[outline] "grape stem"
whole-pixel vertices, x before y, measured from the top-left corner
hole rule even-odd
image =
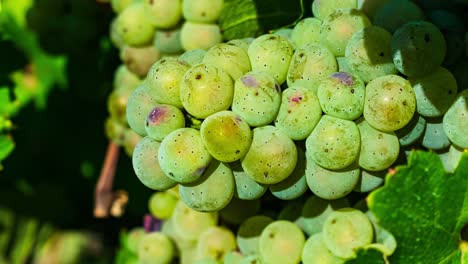
[[[119,156],[119,146],[110,140],[107,150],[104,162],[95,190],[95,199],[94,216],[97,218],[107,218],[109,214],[110,209],[114,199],[114,194],[112,190],[114,178]]]

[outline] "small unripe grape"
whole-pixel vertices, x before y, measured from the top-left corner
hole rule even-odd
[[[140,46],[148,44],[152,41],[154,34],[155,30],[151,23],[146,15],[147,10],[145,5],[141,2],[135,2],[130,5],[123,10],[117,17],[115,26],[118,33],[126,44],[133,46]]]
[[[161,28],[166,29],[174,27],[178,24],[182,17],[182,0],[144,0],[146,10],[147,14],[146,14],[151,24],[157,28]]]

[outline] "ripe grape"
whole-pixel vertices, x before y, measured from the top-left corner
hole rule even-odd
[[[162,139],[174,130],[185,127],[185,119],[183,114],[180,109],[174,106],[170,105],[161,104],[152,109],[148,115],[145,126],[146,131],[148,136],[158,141],[162,141]]]
[[[224,255],[223,264],[240,264],[243,258],[242,254],[240,252],[236,251],[231,251],[229,252],[228,252]]]
[[[306,45],[310,43],[319,43],[320,39],[319,40],[320,27],[322,23],[320,19],[313,17],[309,17],[303,19],[296,24],[291,33],[291,41],[296,49],[301,48]]]
[[[148,201],[148,207],[151,214],[155,217],[159,219],[164,220],[168,219],[171,217],[178,200],[179,200],[178,197],[177,197],[172,194],[168,192],[155,192],[150,198]]]
[[[468,131],[468,90],[464,90],[459,93],[457,97],[453,103],[447,111],[443,118],[443,122],[444,130],[446,134],[452,143],[457,146],[463,148],[468,148],[468,134],[465,132]]]
[[[346,57],[336,57],[336,59],[338,67],[338,71],[341,72],[346,72],[350,73],[353,72],[349,66],[347,62],[347,61]],[[363,79],[362,77],[361,79]]]
[[[150,0],[144,0],[145,5],[146,15],[154,27],[166,29],[174,27],[178,24],[182,17],[182,0],[156,0],[158,1]]]
[[[118,122],[123,125],[127,125],[126,109],[128,101],[128,99],[136,88],[140,82],[138,79],[133,83],[129,83],[128,85],[122,84],[118,86],[117,85],[108,97],[107,106],[111,117]]]
[[[200,234],[199,240],[196,247],[196,259],[211,259],[217,261],[213,263],[224,260],[224,255],[233,250],[236,249],[236,239],[233,233],[228,229],[222,227],[214,226],[207,229]]]
[[[184,0],[182,9],[183,15],[185,19],[191,22],[208,23],[213,23],[217,21],[219,17],[224,4],[224,0]]]
[[[254,200],[259,198],[265,193],[268,188],[267,186],[257,182],[250,176],[247,175],[241,165],[240,161],[236,161],[230,164],[234,177],[236,186],[235,193],[235,197],[244,200]]]
[[[129,97],[127,102],[126,111],[126,118],[131,129],[141,136],[145,136],[146,132],[145,125],[147,116],[154,107],[158,105],[154,97],[151,95],[150,90],[146,82],[143,82],[137,87]]]
[[[251,38],[245,38],[243,39],[234,39],[227,42],[227,44],[236,46],[243,49],[246,53],[248,53],[248,49],[250,45],[250,43],[255,39]]]
[[[142,227],[133,227],[127,234],[127,238],[125,242],[126,248],[132,252],[133,253],[138,254],[138,247],[139,243],[146,232],[144,228]]]
[[[142,136],[141,136],[130,129],[126,129],[124,132],[123,139],[123,145],[125,153],[129,156],[132,156],[135,148],[136,146],[142,138]]]
[[[273,222],[273,219],[267,216],[261,215],[256,215],[258,216],[253,216],[247,219],[240,225],[236,235],[236,239],[238,246],[240,250],[243,255],[251,255],[259,253],[259,239],[262,232],[264,228],[268,225]]]
[[[205,55],[206,55],[206,51],[203,49],[195,49],[184,52],[182,55],[179,56],[179,60],[184,62],[191,66],[193,66],[202,62]]]
[[[207,64],[211,64],[226,71],[231,76],[233,80],[236,80],[246,73],[250,71],[251,67],[249,58],[247,54],[242,48],[232,45],[224,43],[220,43],[210,48],[207,52],[204,57],[203,62]]]
[[[105,133],[107,138],[118,145],[122,145],[124,140],[124,134],[128,128],[120,122],[114,118],[112,117],[108,117],[105,122]]]
[[[222,42],[222,37],[219,26],[216,24],[208,24],[185,21],[181,29],[181,40],[182,46],[186,51],[196,49],[202,49],[206,50],[215,45]]]
[[[127,46],[122,47],[120,51],[120,58],[130,71],[140,77],[145,77],[149,69],[161,56],[160,52],[152,46],[135,47]]]
[[[328,249],[323,240],[323,237],[321,233],[318,233],[311,236],[306,240],[302,253],[302,264],[314,264],[318,263],[323,264],[340,264],[344,263],[344,260],[336,256]]]
[[[410,21],[419,20],[423,20],[424,16],[423,11],[414,3],[410,1],[404,0],[391,0],[381,7],[376,13],[373,21],[376,26],[379,26],[391,32],[394,32],[400,27],[404,24]]]
[[[426,128],[422,140],[422,145],[426,148],[436,150],[440,150],[448,147],[451,143],[449,139],[444,131],[443,123],[442,122],[442,118],[438,118],[432,119],[426,118]]]
[[[324,20],[330,15],[338,9],[348,8],[352,9],[356,9],[357,7],[357,0],[315,0],[312,4],[312,10],[314,17],[316,17],[321,20]]]
[[[175,253],[175,249],[173,244],[169,237],[159,232],[153,232],[144,235],[141,239],[139,243],[138,250],[138,259],[139,263],[144,264],[169,264],[173,260]]]
[[[154,45],[158,51],[159,50],[161,53],[168,54],[176,54],[181,53],[184,51],[183,50],[180,38],[181,33],[179,32],[181,31],[180,27],[171,29],[163,30],[156,30],[154,40]]]
[[[204,212],[200,212],[190,208],[181,199],[177,203],[172,215],[171,220],[173,225],[174,231],[177,235],[186,240],[192,241],[196,241],[203,232],[209,228],[217,225],[218,221],[218,212],[212,212],[208,213]]]
[[[125,8],[117,17],[115,23],[116,34],[118,34],[126,44],[133,46],[140,46],[145,45],[150,43],[153,38],[155,30],[148,17],[146,14],[147,10],[146,5],[142,2],[134,2]]]

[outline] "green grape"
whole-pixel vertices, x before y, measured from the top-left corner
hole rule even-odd
[[[225,254],[235,249],[236,249],[236,238],[232,232],[228,229],[222,227],[214,226],[207,229],[200,234],[199,240],[197,244],[196,251],[196,259],[206,259],[204,258],[212,259],[218,261],[223,261]]]
[[[218,19],[221,13],[224,4],[224,0],[184,0],[183,3],[183,10],[182,8],[183,15],[186,20],[191,22],[208,23],[215,23]]]
[[[358,182],[354,188],[354,191],[363,193],[370,192],[382,185],[385,179],[387,172],[386,170],[378,171],[367,171],[361,168],[361,172],[360,177]]]
[[[135,133],[133,130],[129,129],[128,129],[124,131],[123,140],[122,144],[124,148],[125,153],[130,157],[133,155],[134,150],[136,146],[142,138],[139,134]]]
[[[182,17],[182,0],[156,0],[158,1],[150,0],[144,0],[146,12],[147,12],[146,16],[147,16],[150,22],[154,27],[159,28],[166,29],[174,27],[178,24]]]
[[[413,144],[418,140],[421,138],[424,133],[426,126],[426,120],[416,112],[413,116],[409,123],[402,128],[398,130],[394,131],[399,139],[400,145],[404,147],[404,146],[408,146]]]
[[[280,29],[273,32],[272,33],[272,34],[277,35],[283,37],[287,39],[291,42],[291,37],[292,29],[290,28],[280,28]]]
[[[322,109],[325,114],[339,118],[349,120],[353,120],[362,115],[364,104],[365,86],[363,81],[355,75],[344,72],[336,72],[323,79],[318,88],[317,95]]]
[[[443,123],[441,118],[430,119],[426,118],[426,126],[422,140],[421,144],[426,148],[436,150],[440,150],[449,147],[451,143],[449,139],[444,131]]]
[[[218,222],[218,212],[200,212],[190,208],[180,199],[177,203],[172,215],[171,220],[173,225],[174,231],[177,235],[186,240],[192,241],[196,241],[204,231],[211,227],[216,226]]]
[[[457,82],[451,72],[444,68],[440,67],[428,76],[409,78],[409,80],[413,88],[416,99],[416,111],[421,115],[425,117],[435,117],[442,116],[448,109],[453,101],[455,100],[457,92]]]
[[[257,200],[243,200],[233,197],[229,203],[226,207],[219,211],[220,216],[225,222],[237,225],[240,224],[248,218],[253,216],[257,214],[259,210],[261,205],[260,200],[256,199]]]
[[[248,49],[248,55],[250,59],[251,65],[253,71],[265,71],[275,78],[280,86],[286,79],[289,64],[293,54],[293,46],[287,38],[272,34],[265,34],[253,40]]]
[[[287,203],[281,210],[278,215],[277,219],[280,220],[287,220],[293,222],[294,222],[300,218],[303,206],[304,206],[304,197],[306,196],[302,196],[299,198],[294,200]],[[295,223],[298,224],[298,222]]]
[[[315,0],[312,4],[312,9],[313,15],[319,19],[324,20],[338,9],[348,8],[355,9],[357,8],[357,0]]]
[[[231,44],[225,43],[220,43],[210,48],[206,53],[203,60],[204,63],[213,65],[227,72],[231,76],[233,80],[237,80],[243,75],[251,70],[250,60],[246,52],[241,48]]]
[[[197,118],[205,118],[212,114],[223,110],[227,110],[231,105],[234,93],[234,86],[233,81],[227,72],[222,69],[210,64],[202,63],[194,66],[188,70],[182,79],[180,87],[180,97],[182,104],[188,113]]]
[[[190,68],[190,66],[184,62],[175,58],[164,58],[155,63],[148,72],[146,80],[151,96],[154,97],[157,102],[164,104],[169,104],[181,108],[183,107],[180,97],[180,87],[183,76]]]
[[[360,140],[359,131],[354,122],[334,117],[327,115],[323,115],[311,134],[306,140],[306,150],[307,156],[311,158],[319,165],[325,168],[334,170],[346,168],[355,161],[358,156],[360,147]]]
[[[181,40],[182,46],[186,51],[196,49],[202,49],[206,50],[215,45],[222,42],[222,35],[220,31],[219,25],[215,24],[208,24],[185,21],[181,29]]]
[[[235,251],[231,251],[229,252],[228,252],[224,255],[223,264],[240,264],[243,258],[242,254],[239,252]]]
[[[210,258],[205,258],[203,259],[195,259],[193,262],[193,264],[220,264],[217,260]]]
[[[343,264],[344,260],[336,256],[328,249],[323,240],[323,237],[321,233],[316,233],[308,238],[305,243],[302,253],[302,264],[314,264],[318,263],[323,264]]]
[[[375,236],[375,241],[379,246],[380,244],[380,250],[385,254],[383,255],[389,256],[393,254],[397,246],[397,242],[393,235],[389,232],[378,225],[374,215],[373,215],[371,211],[368,211],[364,214],[368,217],[372,224]]]
[[[117,13],[119,13],[121,12],[128,6],[132,3],[135,2],[139,1],[137,0],[111,0],[110,3],[113,11]]]
[[[349,202],[344,198],[333,200],[326,200],[314,195],[314,196],[309,197],[303,205],[299,217],[295,221],[298,226],[309,236],[316,234],[321,232],[324,223],[328,216],[335,210],[349,206]]]
[[[108,97],[107,105],[109,113],[111,118],[118,122],[122,125],[126,126],[128,122],[126,118],[126,110],[128,99],[136,88],[136,84],[135,86],[123,86],[114,89]]]
[[[237,244],[242,254],[246,256],[248,255],[259,254],[259,239],[262,232],[264,228],[268,225],[273,222],[272,218],[262,215],[258,215],[249,218],[242,223],[239,227],[236,237]]]
[[[337,71],[338,67],[336,59],[332,52],[325,47],[319,44],[312,43],[304,46],[295,51],[290,63],[287,75],[287,83],[289,87],[294,86],[301,86],[310,89],[316,93],[319,86],[323,78],[324,78],[330,74]]]
[[[442,157],[441,158],[443,165],[447,172],[452,173],[453,173],[458,166],[458,164],[461,159],[462,154],[467,151],[454,145],[450,145],[448,152]]]
[[[346,57],[337,57],[336,59],[338,67],[338,71],[341,72],[346,72],[350,73],[353,72],[349,66],[347,62],[347,61]],[[356,74],[355,71],[354,73]],[[361,79],[363,79],[362,77]],[[348,45],[349,47],[349,44]]]
[[[361,140],[361,144],[358,162],[361,168],[371,171],[379,171],[389,168],[397,159],[399,154],[400,144],[398,138],[394,132],[383,132],[373,128],[364,118],[356,121],[360,134]]]
[[[252,133],[248,124],[238,115],[230,111],[221,111],[209,116],[202,122],[200,130],[202,139],[207,149],[214,158],[223,162],[231,162],[239,159],[246,154],[250,146],[252,139]]]
[[[138,257],[139,263],[144,264],[167,264],[171,263],[174,258],[175,253],[175,249],[173,244],[169,237],[159,232],[154,232],[146,234],[142,237],[138,247]]]
[[[446,134],[452,143],[457,146],[463,148],[468,148],[468,134],[465,132],[468,131],[468,90],[464,90],[459,93],[457,97],[445,114],[443,118],[443,124],[444,130]]]
[[[151,94],[151,92],[147,84],[147,82],[143,82],[138,86],[128,98],[126,109],[126,118],[131,129],[138,134],[142,136],[146,136],[146,131],[145,127],[146,119],[148,115],[153,108],[158,105],[157,101]]]
[[[151,24],[149,20],[148,16],[146,16],[147,9],[143,2],[134,2],[125,8],[117,17],[115,22],[115,26],[116,34],[121,37],[124,43],[131,46],[140,46],[149,44],[153,38],[155,29]]]
[[[388,132],[394,131],[402,128],[409,123],[415,112],[416,105],[416,101],[412,86],[408,81],[401,77],[396,75],[387,75],[373,80],[367,84],[366,89],[365,101],[363,114],[365,119],[373,127],[381,131]]]
[[[231,200],[234,194],[235,184],[232,171],[228,165],[217,160],[213,160],[202,176],[194,182],[181,185],[179,188],[181,199],[190,207],[198,211],[207,212],[218,211],[226,206]]]
[[[181,29],[179,28],[172,28],[174,29],[160,30],[156,30],[154,39],[153,43],[157,50],[158,50],[162,53],[169,54],[178,54],[183,52],[183,50],[181,42]]]
[[[338,9],[326,17],[324,19],[320,29],[320,37],[321,43],[329,49],[336,56],[344,56],[346,47],[354,33],[362,29],[371,25],[371,23],[365,14],[358,10],[354,9]]]
[[[195,49],[184,52],[181,56],[180,54],[179,60],[184,62],[192,66],[198,64],[202,62],[205,55],[206,55],[206,51],[203,49]]]
[[[303,19],[296,24],[293,29],[290,37],[293,44],[296,49],[301,48],[306,45],[310,43],[319,43],[320,39],[319,40],[320,27],[322,23],[320,19],[313,17],[309,17]]]
[[[108,117],[105,122],[105,129],[106,137],[119,146],[123,144],[124,138],[124,134],[125,132],[128,128],[120,123],[119,121],[112,117]]]
[[[292,222],[284,220],[279,220],[271,223],[265,227],[260,236],[259,241],[259,251],[262,261],[266,263],[277,264],[285,264],[292,263],[290,264],[300,263],[303,248],[305,241],[304,235],[300,228]]]
[[[234,177],[236,186],[235,191],[235,197],[244,200],[254,200],[260,198],[266,191],[268,187],[267,186],[257,182],[250,176],[247,175],[241,165],[241,161],[236,161],[230,164]]]
[[[258,254],[253,254],[255,255],[249,255],[244,257],[240,263],[241,264],[263,264],[263,262]]]
[[[126,236],[125,247],[130,251],[135,254],[138,254],[138,247],[140,242],[145,235],[146,233],[145,229],[141,227],[135,227],[128,231],[127,235]]]
[[[184,258],[185,256],[184,252],[191,251],[195,251],[196,243],[197,241],[193,239],[192,238],[188,239],[182,235],[177,232],[175,227],[174,222],[175,221],[173,216],[171,216],[171,217],[164,221],[162,221],[161,232],[171,238],[177,248],[177,252],[176,253],[180,258]],[[176,205],[177,207],[177,202]]]
[[[324,242],[329,250],[335,255],[342,258],[351,258],[355,256],[355,250],[360,247],[370,244],[373,240],[373,227],[371,222],[367,216],[362,212],[353,208],[343,208],[335,211],[330,214],[324,224],[322,234]]]
[[[160,51],[155,48],[151,44],[151,46],[136,47],[126,46],[122,47],[120,51],[120,58],[130,71],[140,77],[145,77],[147,73],[150,68],[161,56]]]
[[[148,203],[148,207],[151,214],[155,217],[162,220],[165,220],[171,217],[178,200],[180,200],[175,196],[168,192],[155,192],[150,198]]]
[[[365,13],[368,17],[373,19],[374,18],[377,11],[383,6],[391,0],[357,0],[357,9]]]
[[[281,104],[281,88],[272,76],[266,72],[262,71],[252,71],[247,73],[235,81],[234,88],[234,94],[232,104],[232,111],[240,116],[251,126],[257,127],[266,125],[272,122],[277,115]]]
[[[306,178],[308,186],[313,193],[323,199],[336,199],[341,198],[349,194],[355,187],[359,181],[360,171],[359,167],[356,162],[344,168],[332,170],[326,169],[320,166],[311,158],[307,156]]]
[[[158,154],[158,158],[161,169],[166,175],[175,181],[181,183],[189,183],[198,180],[204,173],[212,160],[212,157],[206,149],[201,138],[200,132],[198,130],[191,128],[181,128],[172,132],[163,139],[160,146]]]
[[[180,264],[193,264],[193,262],[195,262],[196,247],[192,247],[194,248],[188,248],[182,251],[181,252],[179,262],[180,260]]]
[[[446,52],[446,43],[442,34],[436,26],[426,21],[411,21],[400,27],[393,35],[391,43],[391,46],[393,61],[397,69],[406,76],[413,77],[428,75],[437,69],[443,62]]]
[[[296,165],[297,159],[297,150],[293,141],[284,133],[279,129],[273,126],[256,127],[253,131],[253,138],[251,146],[246,155],[240,160],[245,173],[256,181],[265,184],[272,184],[277,183],[287,178],[293,171]]]
[[[404,24],[410,21],[419,20],[424,20],[424,14],[422,10],[414,3],[410,1],[404,0],[391,0],[381,7],[376,13],[373,21],[376,26],[379,26],[391,32],[394,32],[400,27]]]
[[[292,200],[302,196],[308,189],[305,172],[306,165],[305,154],[303,149],[297,146],[297,163],[291,175],[284,180],[278,183],[269,186],[270,192],[276,197],[283,200]]]
[[[319,121],[322,115],[322,111],[319,100],[313,90],[303,87],[293,86],[284,90],[282,94],[281,104],[274,124],[290,137],[292,140],[301,140],[307,138],[313,130],[316,125]]]
[[[114,90],[122,89],[125,90],[129,90],[133,91],[141,82],[140,78],[136,75],[130,71],[128,69],[125,65],[126,64],[121,64],[117,69],[115,72],[114,77],[113,84]]]
[[[177,183],[165,175],[161,168],[157,158],[161,144],[149,137],[144,137],[137,144],[133,153],[132,162],[135,173],[140,181],[147,187],[152,189],[161,191],[166,190],[175,186]]]
[[[243,39],[234,39],[227,42],[227,44],[236,46],[243,49],[246,53],[248,53],[248,49],[250,45],[250,44],[253,40],[253,38],[245,38]]]
[[[366,83],[367,83],[376,78],[387,75],[396,74],[398,71],[393,62],[391,50],[391,43],[392,35],[382,28],[375,26],[370,26],[356,32],[349,41],[346,47],[345,54],[346,62],[352,72],[362,79]]]
[[[168,134],[177,129],[185,127],[185,118],[183,114],[180,109],[174,106],[170,105],[161,104],[152,109],[148,115],[145,126],[146,131],[148,136],[158,141],[162,141]]]

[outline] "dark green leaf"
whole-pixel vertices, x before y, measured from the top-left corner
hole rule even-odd
[[[344,263],[348,264],[384,264],[387,262],[384,260],[384,256],[382,252],[377,249],[372,247],[367,247],[369,248],[362,248],[357,251],[357,257],[353,259],[349,260]]]
[[[0,135],[0,161],[1,161],[7,157],[13,150],[15,146],[13,140],[8,136],[4,135]]]

